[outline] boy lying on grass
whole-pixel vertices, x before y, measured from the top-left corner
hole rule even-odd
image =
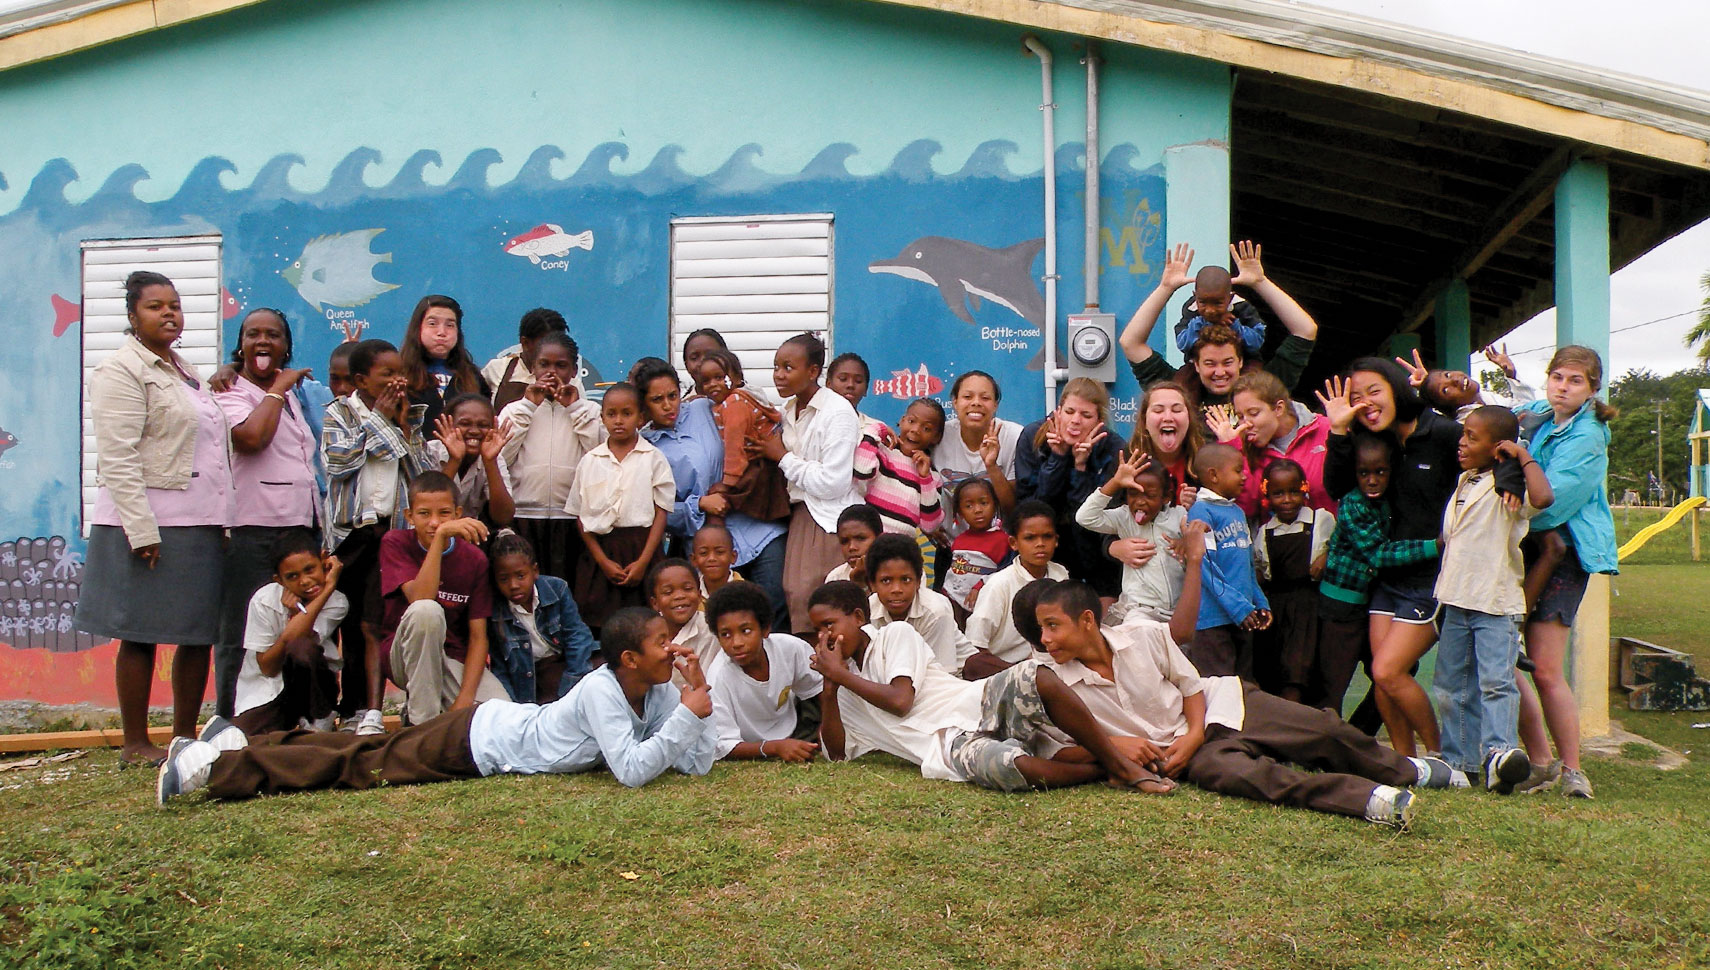
[[[1117,627],[1100,627],[1101,602],[1090,586],[1077,582],[1036,581],[1017,594],[1017,627],[1051,655],[1050,666],[1127,756],[1168,777],[1181,777],[1212,792],[1357,817],[1406,829],[1418,804],[1405,786],[1447,787],[1449,764],[1434,758],[1416,759],[1397,754],[1330,713],[1268,694],[1234,676],[1201,677],[1175,643],[1192,634],[1198,612],[1205,525],[1191,522],[1184,532],[1187,559],[1182,596],[1169,626],[1139,612]],[[1023,615],[1022,597],[1033,598],[1031,617]]]
[[[980,682],[964,681],[932,662],[932,652],[918,632],[903,622],[878,629],[868,622],[869,597],[851,581],[826,583],[809,597],[810,617],[819,639],[812,666],[823,675],[821,741],[828,758],[841,761],[878,749],[919,765],[924,778],[973,782],[984,787],[1008,791],[1086,784],[1103,779],[1113,786],[1162,795],[1176,787],[1120,752],[1088,711],[1055,674],[1030,657]],[[1080,747],[1062,749],[1052,759],[1035,754],[1038,745],[1052,743],[1045,730],[1054,726],[1067,733]]]
[[[633,607],[616,611],[603,628],[602,648],[607,664],[584,677],[567,696],[547,705],[496,700],[449,712],[389,736],[290,731],[250,738],[224,718],[211,718],[198,740],[174,739],[157,780],[157,799],[163,806],[168,799],[203,788],[215,799],[237,800],[283,792],[332,788],[353,789],[465,779],[503,773],[575,773],[606,766],[626,786],[639,787],[671,768],[686,774],[704,775],[713,765],[716,741],[710,695],[693,652],[669,646],[665,621],[650,610]],[[669,685],[674,668],[689,682],[680,689]]]

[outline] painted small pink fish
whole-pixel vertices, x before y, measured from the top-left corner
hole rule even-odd
[[[53,336],[57,338],[62,335],[72,323],[81,321],[82,308],[80,304],[71,302],[56,294],[51,294],[50,303],[54,313]]]
[[[512,237],[501,246],[506,253],[527,258],[536,265],[546,256],[564,258],[574,247],[590,252],[593,247],[593,231],[587,230],[573,235],[565,232],[560,225],[553,224],[541,224],[526,232]]]
[[[872,393],[876,395],[889,394],[894,398],[904,400],[936,394],[943,390],[944,384],[941,379],[929,373],[926,365],[922,363],[916,371],[903,370],[893,371],[891,380],[875,380],[872,385]]]

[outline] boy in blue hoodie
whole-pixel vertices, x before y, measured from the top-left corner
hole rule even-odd
[[[1205,540],[1207,550],[1201,565],[1203,591],[1194,638],[1182,650],[1202,676],[1236,676],[1252,679],[1251,631],[1266,629],[1272,621],[1268,603],[1257,582],[1253,562],[1251,536],[1244,511],[1234,502],[1244,485],[1244,458],[1236,448],[1220,444],[1209,444],[1198,449],[1193,466],[1201,485],[1198,499],[1187,514],[1188,521],[1205,521],[1211,529]]]

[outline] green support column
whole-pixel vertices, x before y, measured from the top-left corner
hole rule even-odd
[[[1422,350],[1420,338],[1416,332],[1394,333],[1387,338],[1382,346],[1381,355],[1387,358],[1399,357],[1410,361],[1414,350]]]
[[[1581,159],[1572,164],[1557,185],[1554,199],[1556,236],[1555,277],[1557,344],[1579,344],[1596,350],[1604,362],[1605,380],[1610,373],[1609,336],[1611,314],[1608,175],[1605,163]],[[1580,707],[1581,735],[1590,739],[1609,734],[1608,695],[1610,629],[1608,576],[1591,576],[1573,630],[1570,649],[1570,679]]]
[[[1466,281],[1458,278],[1447,285],[1437,299],[1435,313],[1436,339],[1436,367],[1449,370],[1468,370],[1472,353],[1470,295]]]
[[[1577,344],[1594,348],[1604,360],[1606,375],[1609,371],[1610,287],[1610,231],[1608,173],[1605,163],[1581,159],[1572,164],[1557,183],[1554,204],[1556,242],[1555,265],[1556,328],[1558,345]]]
[[[1201,142],[1167,148],[1163,154],[1166,193],[1165,234],[1166,248],[1185,242],[1195,250],[1195,264],[1190,270],[1190,276],[1204,265],[1230,265],[1230,165],[1228,146],[1220,142]],[[1182,355],[1175,345],[1173,329],[1183,306],[1192,295],[1192,285],[1183,287],[1169,301],[1158,326],[1153,331],[1151,345],[1172,364],[1182,364]]]

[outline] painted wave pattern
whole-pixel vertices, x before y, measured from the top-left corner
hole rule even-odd
[[[739,193],[807,181],[877,179],[917,182],[971,178],[1029,179],[1040,174],[1012,172],[1008,160],[1020,150],[1014,142],[997,139],[977,145],[959,170],[941,175],[932,164],[944,147],[934,140],[922,139],[901,148],[884,171],[867,177],[850,172],[846,163],[860,151],[850,143],[834,143],[821,151],[795,174],[765,172],[756,162],[764,153],[758,144],[741,145],[717,170],[702,176],[689,173],[678,164],[685,150],[671,144],[660,149],[645,169],[629,175],[612,171],[612,164],[629,159],[630,147],[617,141],[594,146],[574,173],[563,179],[552,177],[552,165],[567,156],[551,144],[535,149],[510,181],[495,186],[489,182],[489,170],[504,159],[495,148],[471,151],[444,185],[431,185],[424,179],[429,166],[444,167],[440,152],[424,149],[412,153],[389,183],[377,186],[365,182],[367,169],[384,161],[380,151],[363,146],[350,152],[332,168],[324,188],[305,194],[289,184],[292,169],[308,166],[302,155],[278,154],[262,165],[249,186],[230,190],[220,180],[239,171],[226,157],[210,156],[194,166],[174,196],[155,204],[142,201],[135,186],[151,177],[142,164],[128,163],[111,173],[97,191],[82,203],[71,202],[64,192],[80,177],[68,159],[48,161],[33,179],[16,209],[0,218],[0,225],[20,217],[40,218],[61,214],[73,223],[83,220],[78,210],[93,209],[113,218],[134,207],[188,214],[255,203],[291,202],[333,207],[363,199],[427,198],[465,192],[487,195],[589,186],[627,187],[649,196],[692,186],[719,193]],[[1140,170],[1133,145],[1114,147],[1100,169],[1110,175],[1141,175],[1161,171],[1161,165]],[[1062,145],[1057,152],[1058,177],[1082,169],[1083,145]],[[8,184],[0,172],[0,189]]]

